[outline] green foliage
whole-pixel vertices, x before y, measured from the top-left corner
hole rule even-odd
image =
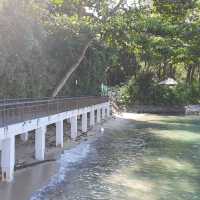
[[[175,20],[182,20],[188,13],[191,9],[195,8],[198,1],[199,0],[165,0],[167,1],[159,0],[153,0],[153,4],[156,12],[160,13],[166,17]]]
[[[131,10],[128,12],[123,13],[111,19],[110,20],[105,27],[105,34],[104,32],[105,41],[111,46],[121,50],[124,49],[135,54],[142,71],[149,71],[154,73],[154,77],[161,80],[168,77],[173,77],[177,79],[185,79],[185,81],[190,82],[193,80],[198,80],[200,76],[199,68],[200,64],[200,39],[199,35],[200,17],[200,2],[195,0],[185,1],[187,0],[168,1],[154,0],[152,11],[148,9]],[[182,71],[181,76],[180,75],[179,71]]]
[[[199,83],[195,82],[191,85],[187,85],[183,83],[180,83],[176,86],[166,86],[160,85],[155,81],[152,78],[152,74],[140,74],[137,78],[133,77],[127,84],[121,87],[119,91],[119,95],[120,103],[126,105],[140,104],[141,105],[179,105],[196,104],[200,103],[200,87]]]
[[[100,20],[103,13],[109,14],[110,9],[108,1],[104,1],[78,0],[52,0],[47,3],[47,1],[32,1],[22,0],[18,1],[6,0],[0,6],[0,23],[2,27],[0,31],[0,42],[1,46],[0,69],[0,98],[37,97],[50,96],[56,86],[65,74],[77,61],[85,44],[92,38],[94,42],[88,49],[87,53],[84,57],[79,69],[75,72],[63,89],[60,95],[97,95],[100,91],[100,86],[102,82],[106,83],[105,76],[105,68],[109,65],[110,61],[108,54],[108,48],[102,43],[100,31],[103,24]],[[95,17],[90,11],[94,8]],[[78,80],[78,86],[76,83]]]
[[[121,87],[120,92],[121,102],[128,104],[157,104],[161,105],[165,104],[173,105],[177,104],[179,105],[193,103],[199,103],[199,99],[200,72],[200,39],[199,35],[200,17],[200,1],[196,0],[169,0],[165,1],[161,0],[153,0],[153,8],[132,9],[127,12],[121,13],[110,20],[104,27],[103,36],[108,45],[121,51],[127,51],[134,54],[138,63],[138,67],[130,81],[125,85]],[[175,87],[163,87],[158,85],[158,82],[167,78],[172,77],[180,83]]]
[[[92,38],[94,42],[89,48],[80,66],[62,91],[61,95],[68,95],[99,94],[101,82],[110,86],[120,85],[129,82],[120,89],[121,102],[143,104],[180,104],[198,102],[200,75],[200,39],[199,35],[200,19],[200,0],[154,0],[152,8],[144,6],[131,7],[126,5],[127,1],[65,0],[52,0],[47,4],[43,1],[31,1],[21,0],[17,7],[15,1],[5,0],[6,3],[1,5],[0,22],[2,26],[0,33],[1,54],[0,63],[0,86],[0,94],[1,98],[10,97],[27,97],[46,96],[50,95],[63,76],[77,60],[85,44]],[[168,77],[172,77],[182,84],[172,88],[158,86],[158,82]],[[113,10],[116,6],[120,9]],[[122,2],[119,6],[116,2]],[[143,1],[138,1],[142,5]]]
[[[64,0],[51,0],[52,3],[56,5],[62,5],[64,2]]]

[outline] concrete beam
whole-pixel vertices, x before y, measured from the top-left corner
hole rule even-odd
[[[28,140],[28,132],[21,134],[20,137],[23,142],[27,142]]]
[[[45,152],[45,138],[46,130],[46,126],[38,128],[37,128],[35,132],[35,157],[36,159],[41,161],[44,160]]]
[[[87,132],[87,113],[83,113],[82,116],[82,131],[83,133]]]
[[[14,175],[15,157],[15,136],[12,136],[12,137],[4,139],[2,142],[2,146],[1,161],[2,176],[2,180],[8,181],[8,182],[13,180]]]
[[[61,146],[62,149],[63,147],[63,120],[59,120],[61,121],[56,122],[56,146]]]
[[[70,120],[71,124],[71,137],[74,141],[77,137],[77,116],[73,116],[73,118],[72,116]]]

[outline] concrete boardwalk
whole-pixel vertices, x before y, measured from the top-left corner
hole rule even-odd
[[[77,136],[77,117],[81,114],[81,120],[82,132],[87,132],[87,118],[89,113],[91,127],[95,125],[95,123],[100,123],[102,118],[103,120],[110,115],[110,106],[109,101],[107,97],[89,97],[69,98],[61,97],[63,98],[51,99],[45,99],[33,101],[21,101],[5,103],[0,104],[0,143],[1,161],[1,165],[2,179],[6,181],[12,181],[14,176],[15,156],[15,136],[19,134],[23,141],[28,141],[29,132],[35,130],[35,159],[40,161],[44,160],[45,152],[45,137],[47,126],[51,124],[56,124],[56,146],[63,147],[63,120],[69,119],[71,126],[71,131],[70,135],[72,140],[75,140]]]

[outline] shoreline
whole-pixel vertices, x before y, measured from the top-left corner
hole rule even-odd
[[[59,164],[58,162],[62,157],[65,153],[69,152],[84,143],[88,143],[97,138],[100,132],[100,128],[106,123],[110,123],[113,119],[112,117],[107,120],[102,122],[94,127],[90,129],[85,133],[79,135],[75,141],[69,140],[69,136],[65,133],[69,133],[69,132],[65,123],[64,130],[64,145],[63,149],[54,146],[52,142],[55,138],[51,135],[54,134],[55,136],[54,127],[48,127],[47,136],[45,157],[45,161],[35,161],[34,156],[34,134],[30,133],[29,140],[25,143],[19,138],[16,139],[16,169],[14,179],[14,181],[10,183],[4,182],[0,182],[0,197],[4,200],[26,200],[33,199],[32,194],[44,187],[50,180],[53,177],[57,174],[59,175]],[[22,190],[26,184],[26,190]]]
[[[106,134],[110,132],[122,131],[129,127],[130,123],[142,123],[146,121],[151,120],[156,121],[160,119],[160,115],[143,114],[131,113],[122,113],[120,114],[116,114],[111,118],[99,124],[85,134],[81,135],[77,141],[70,142],[66,141],[62,152],[58,152],[53,154],[55,156],[56,160],[52,162],[45,163],[22,169],[16,171],[14,181],[11,183],[0,183],[0,197],[4,200],[34,200],[43,199],[43,196],[50,192],[50,194],[55,191],[59,193],[60,190],[62,190],[63,181],[67,181],[66,172],[69,176],[75,170],[73,166],[79,166],[83,162],[87,161],[89,155],[90,155],[93,143],[94,142],[101,141],[101,137],[107,137]],[[175,117],[169,115],[166,119],[172,119]],[[105,132],[101,132],[102,126],[105,130]],[[135,124],[130,127],[134,128]],[[50,151],[47,152],[50,154]]]
[[[197,105],[160,105],[130,105],[122,109],[124,113],[125,112],[129,111],[128,112],[140,114],[149,114],[166,115],[187,115],[200,115],[200,104]],[[118,110],[117,106],[114,107],[116,111]]]

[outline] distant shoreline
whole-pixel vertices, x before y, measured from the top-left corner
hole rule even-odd
[[[136,113],[143,113],[156,114],[160,114],[169,115],[167,114],[174,115],[200,115],[200,105],[196,105],[180,106],[179,105],[175,106],[161,105],[163,106],[151,105],[132,105],[134,106],[130,106],[124,110]]]

